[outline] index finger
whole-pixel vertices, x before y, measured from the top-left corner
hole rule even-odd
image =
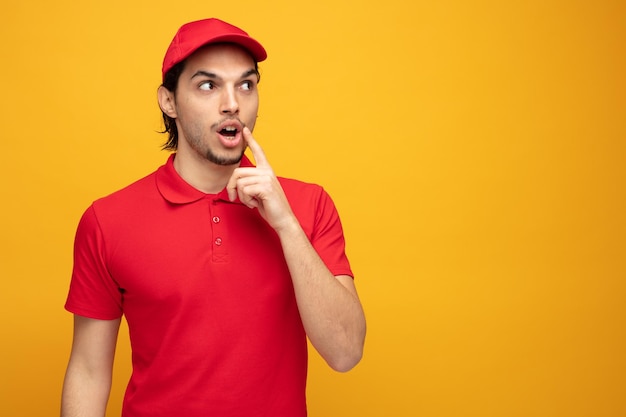
[[[256,141],[253,137],[251,132],[246,125],[243,130],[244,137],[251,151],[255,161],[257,167],[269,168],[270,166],[268,161],[260,145]]]

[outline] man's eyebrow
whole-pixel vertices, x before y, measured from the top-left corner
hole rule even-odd
[[[260,76],[260,75],[257,69],[253,68],[243,73],[241,78],[247,78],[253,75],[257,77],[258,79]]]
[[[192,79],[199,76],[204,76],[204,77],[216,79],[220,79],[220,78],[217,74],[201,70],[199,70],[191,76],[191,80]]]
[[[221,77],[214,73],[202,70],[199,70],[191,76],[191,80],[192,79],[196,77],[202,76],[213,79],[218,79],[220,81]],[[240,78],[242,79],[247,78],[253,75],[257,77],[258,79],[259,75],[259,71],[253,68],[243,73]]]

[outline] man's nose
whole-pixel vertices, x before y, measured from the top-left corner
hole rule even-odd
[[[234,114],[238,113],[238,102],[234,88],[224,88],[222,98],[221,106],[220,110],[222,114]]]

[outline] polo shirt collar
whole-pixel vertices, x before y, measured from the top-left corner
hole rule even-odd
[[[156,184],[159,191],[163,198],[169,202],[175,204],[185,204],[194,202],[212,195],[219,200],[229,201],[227,192],[225,188],[217,194],[207,194],[193,187],[182,178],[175,169],[173,163],[176,154],[172,153],[169,157],[166,163],[156,171]],[[254,166],[248,158],[244,155],[240,163],[239,167],[252,167]],[[235,202],[239,203],[238,198]]]

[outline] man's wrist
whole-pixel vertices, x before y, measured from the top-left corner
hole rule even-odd
[[[305,233],[304,232],[297,218],[293,215],[276,226],[274,229],[281,239],[288,239]]]

